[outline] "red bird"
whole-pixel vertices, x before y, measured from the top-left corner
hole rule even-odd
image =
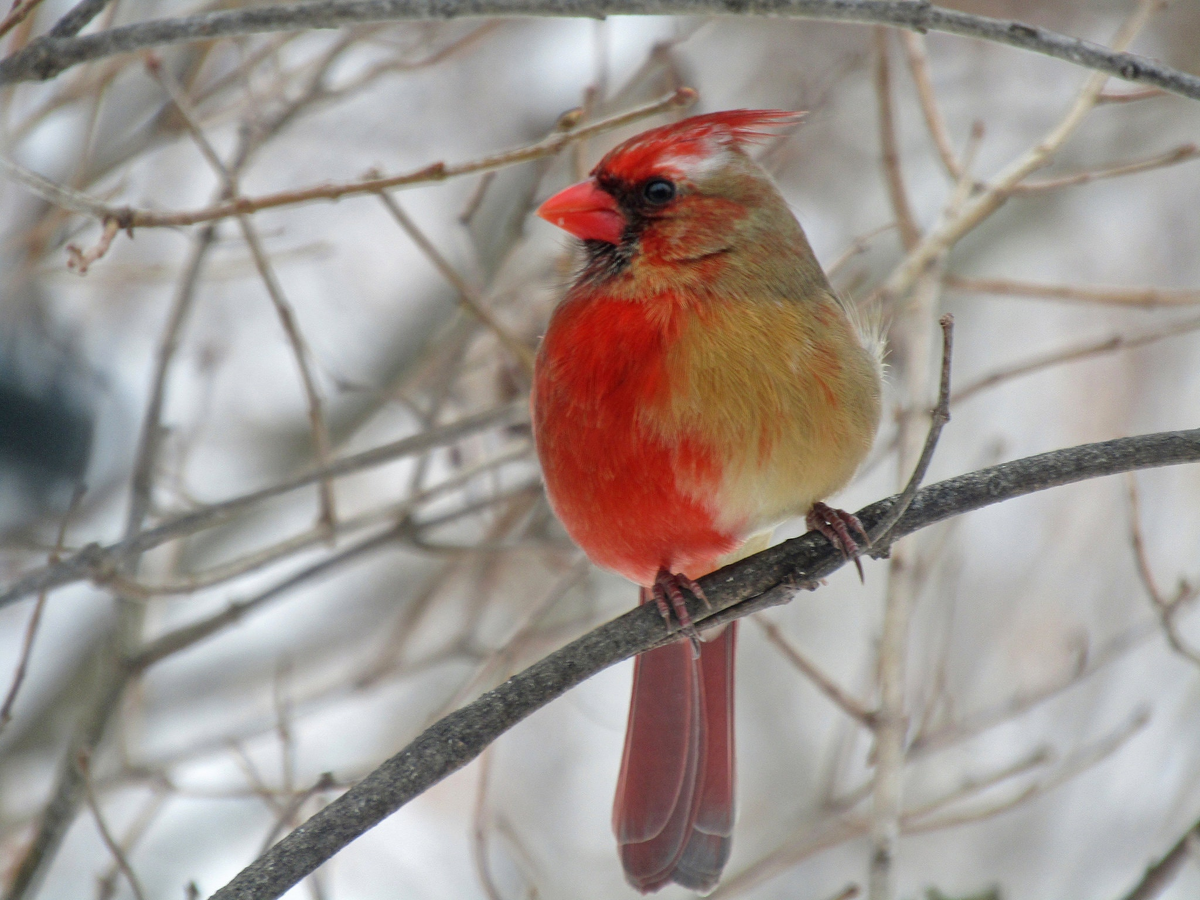
[[[819,502],[846,484],[869,449],[879,422],[881,381],[878,343],[863,334],[834,294],[798,223],[767,174],[747,155],[745,146],[798,119],[790,112],[737,110],[698,116],[642,133],[606,154],[587,180],[557,194],[540,207],[538,215],[583,240],[587,261],[550,321],[536,361],[532,404],[535,439],[550,503],[568,532],[594,562],[642,585],[642,598],[684,614],[682,590],[701,595],[692,580],[762,546],[775,524],[802,514],[848,554],[855,552],[854,518]],[[655,891],[671,881],[704,893],[715,887],[730,851],[734,802],[733,676],[736,623],[701,644],[679,641],[636,658],[632,701],[613,818],[626,877],[641,892]]]

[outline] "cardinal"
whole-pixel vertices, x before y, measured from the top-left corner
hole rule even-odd
[[[880,417],[881,372],[878,345],[833,292],[800,226],[769,176],[746,153],[749,146],[799,118],[787,111],[732,110],[701,115],[641,133],[608,152],[586,180],[547,199],[536,214],[583,241],[584,261],[575,281],[553,313],[536,359],[532,401],[534,434],[549,501],[570,536],[594,562],[641,586],[641,602],[653,602],[690,637],[642,654],[635,661],[631,704],[612,821],[627,881],[644,893],[674,882],[704,894],[714,888],[729,856],[734,817],[734,669],[736,622],[698,642],[684,602],[685,592],[705,600],[695,579],[763,545],[776,523],[801,515],[848,556],[857,553],[863,529],[854,517],[821,502],[847,483],[870,448]]]

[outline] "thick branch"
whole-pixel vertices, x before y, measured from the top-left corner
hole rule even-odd
[[[1163,857],[1149,866],[1143,877],[1133,889],[1122,900],[1152,900],[1168,887],[1190,855],[1194,853],[1191,846],[1200,836],[1200,822],[1196,822]]]
[[[256,860],[216,894],[212,900],[264,900],[277,897],[356,838],[434,784],[474,759],[497,737],[536,710],[598,672],[668,639],[665,625],[653,604],[647,604],[591,631],[434,724],[410,744]],[[1056,451],[992,467],[935,484],[919,492],[890,535],[893,540],[950,517],[1047,488],[1131,470],[1200,461],[1200,429],[1121,439]],[[694,601],[689,610],[701,630],[770,605],[788,601],[798,585],[812,584],[839,568],[845,561],[822,536],[811,533],[773,547],[700,579],[713,609]],[[892,497],[863,508],[858,515],[868,530],[881,520],[898,498]]]
[[[1200,100],[1200,77],[1173,69],[1145,56],[1109,50],[1097,44],[1017,22],[967,14],[911,0],[314,0],[310,2],[261,6],[150,21],[116,28],[79,38],[41,37],[0,63],[0,85],[29,80],[48,79],[79,63],[155,46],[258,33],[334,27],[371,22],[479,17],[601,17],[611,15],[763,15],[891,25],[919,32],[934,31],[987,40],[1046,55],[1130,81],[1152,85],[1183,96]]]

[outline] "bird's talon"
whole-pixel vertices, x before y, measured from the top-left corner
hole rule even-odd
[[[865,582],[864,571],[859,557],[863,549],[871,546],[869,536],[860,520],[851,513],[818,502],[813,504],[806,518],[808,527],[819,532],[848,560],[853,561],[861,581]],[[851,529],[857,532],[864,541],[861,547],[851,533]]]
[[[700,639],[687,608],[683,588],[711,608],[711,605],[698,584],[684,575],[670,572],[663,567],[657,574],[651,593],[670,631],[675,631],[674,622],[678,621],[678,630],[691,642],[694,656],[698,658],[700,650],[699,643]]]

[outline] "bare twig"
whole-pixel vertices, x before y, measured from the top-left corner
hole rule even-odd
[[[973,810],[945,814],[936,818],[920,818],[907,824],[906,831],[913,833],[950,828],[998,815],[1045,794],[1113,755],[1149,723],[1149,712],[1143,708],[1135,711],[1127,721],[1111,733],[1092,743],[1080,748],[1064,759],[1055,771],[1042,781],[1031,784],[1012,796]]]
[[[129,862],[123,849],[110,832],[104,819],[92,786],[90,774],[89,756],[82,752],[77,761],[87,805],[91,811],[101,838],[128,882],[136,900],[146,900],[146,896],[136,875]]]
[[[43,0],[16,0],[13,6],[0,22],[0,37],[2,37],[23,21]]]
[[[939,321],[943,334],[942,357],[938,397],[931,414],[931,424],[920,456],[894,510],[877,526],[871,535],[871,544],[888,544],[888,531],[903,515],[916,493],[927,472],[943,428],[950,419],[951,372],[953,349],[953,316],[945,313]]]
[[[334,789],[337,785],[332,773],[326,772],[320,775],[317,781],[302,791],[294,793],[289,787],[285,791],[289,796],[285,805],[277,811],[275,823],[261,844],[260,855],[273,845],[284,830],[294,826],[294,822],[305,804],[315,796]]]
[[[1177,614],[1192,600],[1200,594],[1200,587],[1193,587],[1182,581],[1175,596],[1168,597],[1162,593],[1153,575],[1146,549],[1136,479],[1131,473],[1127,477],[1130,504],[1130,524],[1131,540],[1139,578],[1159,617],[1164,634],[1170,647],[1179,655],[1200,667],[1200,653],[1186,642],[1180,633],[1176,621]]]
[[[131,825],[127,828],[123,837],[119,843],[125,859],[143,836],[163,807],[170,796],[169,787],[163,783],[154,787],[150,796]],[[119,863],[115,859],[106,874],[100,877],[97,892],[97,900],[110,900],[115,893],[117,879],[124,874]]]
[[[921,831],[921,819],[943,810],[948,806],[982,794],[1003,783],[1042,767],[1053,760],[1054,755],[1048,747],[1041,746],[1034,749],[1012,763],[981,776],[967,777],[957,786],[922,804],[904,809],[902,825],[906,831]]]
[[[901,36],[910,70],[916,87],[923,116],[939,156],[951,180],[956,183],[962,176],[963,168],[953,148],[944,119],[938,105],[930,74],[923,36],[915,32],[904,32]]]
[[[81,770],[76,762],[83,755],[90,755],[102,739],[134,672],[126,663],[126,657],[138,643],[144,615],[144,604],[118,593],[116,632],[102,653],[98,672],[91,685],[88,701],[75,726],[50,799],[35,836],[21,860],[10,885],[6,900],[19,900],[34,889],[54,857],[82,799]],[[130,489],[130,501],[124,529],[124,541],[133,537],[142,528],[151,504],[153,476],[158,464],[166,381],[178,347],[181,330],[190,309],[199,275],[213,240],[212,228],[206,228],[198,235],[190,261],[183,274],[172,310],[161,338],[151,379],[150,397],[141,424]],[[142,551],[135,551],[112,561],[111,572],[125,578],[135,578]]]
[[[876,237],[896,227],[895,223],[890,222],[854,239],[848,247],[832,262],[826,268],[826,274],[831,280],[851,259],[867,250],[871,241]]]
[[[77,34],[105,9],[111,0],[81,0],[70,10],[50,29],[49,33],[52,37],[61,38],[73,37]]]
[[[954,393],[950,403],[955,404],[996,385],[1054,366],[1086,359],[1114,352],[1133,349],[1200,329],[1200,318],[1192,318],[1130,336],[1114,335],[1106,339],[1063,349],[1044,354],[1022,363],[1009,366],[979,378]]]
[[[33,646],[47,598],[47,592],[42,590],[39,594],[27,624],[17,665],[8,691],[0,708],[0,734],[12,718],[12,710],[21,687],[24,681]],[[85,488],[80,484],[74,492],[71,502],[60,524],[54,548],[49,555],[49,565],[55,565],[60,560],[67,530],[69,523],[83,496]]]
[[[412,241],[456,290],[464,307],[494,334],[503,346],[511,353],[529,376],[533,370],[534,355],[530,348],[509,332],[492,314],[486,307],[484,298],[458,273],[405,212],[396,200],[385,192],[380,192],[379,197],[384,206]]]
[[[1049,179],[1027,182],[1016,185],[1009,192],[1015,196],[1036,193],[1089,183],[1093,181],[1121,177],[1167,167],[1200,158],[1200,147],[1194,144],[1185,144],[1151,158],[1130,163]]]
[[[187,594],[239,578],[327,540],[329,531],[321,527],[314,527],[265,547],[202,571],[169,581],[153,582],[127,580],[114,573],[108,581],[130,595],[147,598],[157,596]],[[334,530],[339,537],[361,531],[365,528],[396,521],[412,515],[422,505],[441,498],[453,491],[467,486],[482,475],[515,463],[529,460],[530,448],[522,445],[515,450],[487,460],[452,477],[411,493],[402,500],[386,503],[356,515],[340,517]]]
[[[406,522],[364,539],[290,575],[250,598],[232,603],[223,610],[197,622],[181,626],[145,644],[130,662],[132,669],[141,670],[215,634],[295,587],[308,582],[315,577],[395,542],[400,535],[412,527]]]
[[[94,246],[85,251],[74,244],[68,244],[66,248],[68,256],[68,268],[75,270],[81,275],[86,274],[91,264],[106,254],[120,228],[118,220],[110,218],[104,220],[101,237]]]
[[[907,748],[909,758],[924,756],[959,744],[1016,718],[1072,688],[1081,684],[1088,678],[1124,657],[1130,651],[1157,633],[1157,627],[1147,623],[1122,633],[1091,654],[1082,646],[1079,655],[1071,669],[1066,675],[1037,688],[1019,693],[999,704],[963,716],[958,720],[929,732],[916,734]]]
[[[492,761],[492,750],[489,748],[480,755],[479,778],[473,812],[472,841],[472,857],[480,884],[489,900],[503,900],[499,891],[492,876],[489,856],[488,835],[490,814],[488,809],[487,798]]]
[[[756,617],[754,621],[762,628],[769,642],[775,646],[795,668],[811,680],[816,687],[849,716],[867,728],[874,728],[877,715],[845,691],[800,653],[783,635],[777,626],[763,617]]]
[[[1039,298],[1046,298],[1111,305],[1148,307],[1193,305],[1200,302],[1200,290],[1170,290],[1154,288],[1096,288],[1067,285],[1048,285],[1004,279],[988,279],[970,278],[957,275],[947,275],[944,282],[947,288],[973,292]]]
[[[112,206],[57,184],[1,156],[0,166],[12,177],[49,202],[74,212],[117,221],[121,229],[145,227],[176,227],[207,222],[268,209],[320,201],[333,201],[349,196],[378,193],[385,190],[439,182],[455,177],[486,172],[553,155],[568,145],[666,111],[691,105],[698,95],[690,88],[681,88],[666,97],[649,104],[568,132],[556,132],[533,144],[459,164],[434,163],[408,173],[335,184],[324,184],[266,195],[225,200],[197,210],[161,213],[152,210]]]
[[[318,466],[327,467],[332,457],[332,450],[321,397],[311,365],[309,347],[301,332],[293,310],[286,297],[249,216],[238,215],[238,223],[264,286],[276,311],[299,372],[306,402],[315,459]],[[332,529],[337,520],[332,478],[321,478],[318,483],[318,493],[320,505],[319,522],[327,529]]]
[[[877,100],[881,149],[881,162],[889,198],[903,247],[906,252],[913,250],[920,240],[920,231],[913,216],[900,166],[891,90],[888,37],[888,30],[879,25],[874,31],[876,64],[875,73],[875,90]]]
[[[1157,88],[1148,88],[1129,91],[1104,91],[1097,100],[1098,104],[1120,104],[1167,96],[1167,92]]]

